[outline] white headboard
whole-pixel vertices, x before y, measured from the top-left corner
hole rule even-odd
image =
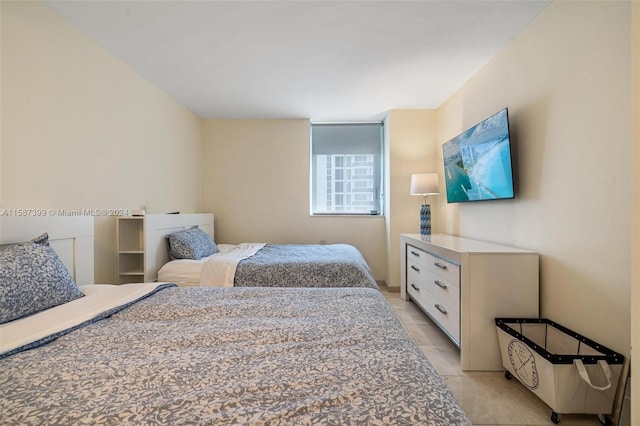
[[[169,261],[167,242],[167,236],[171,233],[197,226],[205,232],[212,238],[214,238],[214,218],[212,213],[199,213],[197,214],[150,214],[146,216],[145,221],[145,281],[152,281],[157,280],[157,273],[160,268]]]
[[[66,216],[62,217],[44,216],[38,217],[0,216],[0,245],[11,244],[28,241],[47,231],[49,238],[49,242],[69,271],[77,285],[94,284],[94,219],[90,216]]]

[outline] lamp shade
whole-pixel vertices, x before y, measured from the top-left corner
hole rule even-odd
[[[411,177],[411,184],[410,195],[422,195],[424,196],[432,194],[439,194],[439,184],[438,177],[437,173],[423,173],[419,174],[413,174]]]

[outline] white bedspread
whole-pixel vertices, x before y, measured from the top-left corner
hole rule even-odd
[[[54,334],[74,327],[92,319],[101,313],[136,300],[152,292],[159,286],[166,283],[140,283],[142,284],[110,285],[103,284],[80,286],[80,289],[85,296],[65,304],[51,308],[27,317],[0,325],[0,355],[29,344]]]
[[[236,270],[238,263],[242,260],[252,256],[265,246],[265,243],[241,243],[231,250],[227,252],[221,252],[210,256],[210,260],[204,263],[201,274],[200,281],[200,286],[211,286],[220,285],[226,287],[233,287]]]
[[[204,286],[233,287],[236,270],[239,262],[254,255],[265,246],[265,243],[242,243],[238,245],[222,244],[218,244],[219,252],[199,260],[181,259],[175,260],[167,263],[158,271],[158,279],[161,281],[168,281],[180,283],[190,283]]]

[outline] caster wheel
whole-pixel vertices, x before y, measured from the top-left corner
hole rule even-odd
[[[606,415],[597,415],[599,422],[604,426],[611,426],[612,424],[609,419]]]
[[[504,375],[507,380],[511,380],[513,376],[512,375],[508,370],[506,370]]]
[[[551,416],[551,420],[554,424],[558,424],[560,421],[560,414],[556,413],[557,412],[552,412]]]

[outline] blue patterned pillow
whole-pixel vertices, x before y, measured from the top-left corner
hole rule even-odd
[[[203,231],[196,226],[191,228],[168,235],[169,255],[170,259],[192,259],[197,260],[216,253],[219,251],[217,246],[213,240]]]
[[[30,240],[30,242],[40,245],[46,246],[50,246],[49,245],[48,237],[49,238],[47,231],[39,236],[34,238],[35,239]]]
[[[44,239],[47,245],[43,245],[42,235],[36,239],[39,243],[32,242],[17,244],[0,251],[0,324],[24,317],[61,304],[66,303],[84,296],[74,281],[69,272],[55,252],[48,244],[48,237]]]
[[[7,245],[0,246],[0,252],[21,245],[27,245],[33,243],[39,245],[45,246],[49,246],[49,236],[46,232],[34,238],[27,242],[7,244]]]

